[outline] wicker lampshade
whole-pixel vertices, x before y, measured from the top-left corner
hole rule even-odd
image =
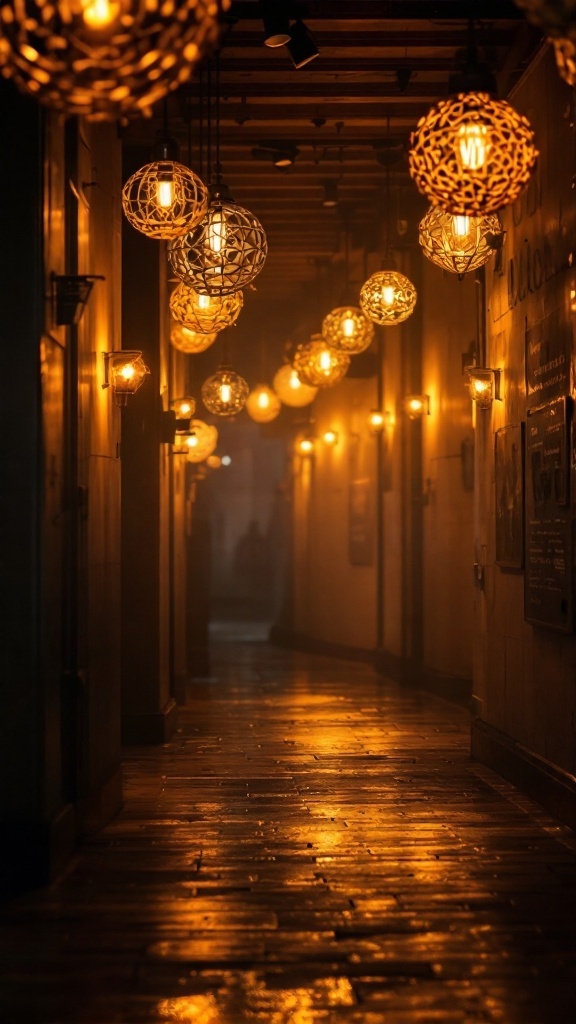
[[[230,325],[237,319],[243,304],[243,297],[242,292],[237,292],[231,295],[222,297],[199,294],[188,286],[180,282],[173,291],[170,297],[170,309],[174,319],[194,332],[206,334],[215,334]]]
[[[556,61],[560,75],[571,86],[576,85],[576,10],[573,0],[515,0],[516,5],[527,12],[528,20],[540,28],[546,35],[554,48]]]
[[[497,215],[491,214],[485,217],[472,217],[449,214],[437,207],[431,206],[419,226],[419,241],[425,256],[442,269],[460,276],[485,264],[501,245],[503,237],[501,225]]]
[[[258,219],[251,213],[231,200],[224,187],[218,186],[215,192],[212,186],[212,198],[206,215],[194,228],[171,242],[168,252],[170,264],[176,276],[199,293],[222,296],[234,293],[248,285],[256,277],[263,267],[267,253],[266,235]]]
[[[133,227],[150,238],[168,240],[177,238],[201,221],[206,212],[208,201],[208,191],[201,179],[189,168],[175,160],[157,160],[143,166],[128,179],[123,188],[122,201],[124,214]]]
[[[3,75],[12,79],[22,91],[30,93],[41,102],[68,114],[83,116],[93,120],[114,120],[150,114],[153,105],[190,78],[195,65],[212,47],[219,35],[219,15],[230,8],[230,0],[181,0],[177,3],[166,3],[161,0],[47,0],[30,3],[19,0],[3,0],[0,10],[0,63]]]
[[[295,408],[303,407],[311,403],[315,398],[318,392],[318,388],[309,386],[301,381],[297,372],[290,364],[286,363],[278,369],[273,379],[273,388],[283,404]]]
[[[281,403],[279,398],[275,392],[269,386],[260,384],[254,389],[250,393],[246,402],[246,409],[249,416],[257,423],[267,423],[273,421],[278,415],[281,409]]]
[[[217,333],[206,334],[197,332],[187,327],[183,324],[174,321],[171,326],[170,339],[173,346],[178,350],[187,354],[196,354],[204,351],[217,339]]]
[[[345,305],[333,309],[324,319],[322,325],[322,334],[327,343],[333,348],[351,355],[360,353],[369,348],[374,336],[374,328],[372,322],[364,315],[360,309],[352,305]]]
[[[534,136],[528,120],[504,100],[494,99],[486,92],[468,92],[439,102],[419,121],[416,130],[412,135],[409,162],[410,173],[418,188],[431,202],[452,214],[484,216],[493,213],[515,201],[529,181],[538,153],[534,144]]]
[[[297,347],[293,362],[293,366],[301,380],[312,387],[324,388],[333,386],[341,381],[349,369],[350,363],[350,356],[343,352],[330,347],[321,335],[312,335],[310,341]]]
[[[176,434],[173,450],[176,454],[187,454],[188,461],[196,463],[203,461],[213,453],[217,445],[218,439],[218,432],[216,427],[198,419],[191,419],[188,431]]]
[[[221,416],[234,416],[243,409],[249,394],[249,387],[245,379],[235,372],[229,364],[222,364],[216,373],[207,379],[202,386],[201,392],[204,405],[213,414]]]
[[[373,274],[363,285],[360,294],[360,306],[365,316],[373,322],[386,326],[395,325],[404,321],[412,314],[417,300],[417,293],[415,287],[406,276],[394,270],[383,270]]]

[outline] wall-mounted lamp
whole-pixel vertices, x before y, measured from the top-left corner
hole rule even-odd
[[[172,451],[173,455],[186,455],[189,462],[196,463],[202,462],[209,456],[213,454],[218,442],[218,429],[212,425],[197,419],[192,419],[188,430],[176,433]]]
[[[338,432],[332,429],[330,429],[323,432],[322,437],[323,444],[327,447],[335,447],[338,442]]]
[[[186,396],[181,398],[170,401],[170,408],[174,411],[176,418],[176,431],[188,429],[190,420],[194,413],[196,408],[196,402],[194,398],[190,396]]]
[[[151,372],[142,359],[142,352],[137,350],[121,350],[104,353],[105,377],[102,388],[112,387],[114,392],[116,404],[121,407],[126,406],[128,396],[134,394],[141,386],[146,375]]]
[[[430,399],[428,395],[424,394],[407,395],[403,402],[403,409],[410,419],[417,419],[430,414]]]
[[[375,434],[381,433],[384,429],[385,423],[385,414],[378,409],[374,409],[369,413],[368,422],[371,432]]]
[[[297,453],[308,458],[314,454],[315,440],[311,435],[305,435],[297,440],[296,445],[296,449]]]
[[[286,46],[295,68],[301,68],[319,55],[319,50],[312,35],[302,20],[297,20],[290,28],[290,39]]]
[[[88,301],[95,280],[105,280],[104,275],[59,275],[52,272],[52,293],[55,322],[58,326],[69,326],[78,324]]]
[[[496,370],[489,368],[472,366],[466,368],[466,376],[465,383],[468,388],[470,396],[478,408],[485,409],[489,409],[494,399],[500,400],[500,370]]]

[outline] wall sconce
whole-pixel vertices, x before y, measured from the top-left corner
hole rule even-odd
[[[331,448],[336,446],[338,442],[338,432],[332,429],[330,429],[325,431],[322,435],[322,440],[325,446]]]
[[[493,370],[495,369],[472,366],[467,368],[465,384],[468,388],[471,399],[475,402],[476,406],[481,409],[489,409],[494,399],[500,400],[500,370]]]
[[[297,440],[296,445],[296,449],[297,453],[308,458],[314,454],[315,440],[311,435],[305,435]]]
[[[424,394],[413,394],[406,397],[403,402],[403,408],[406,414],[413,420],[430,414],[430,399],[428,395]]]
[[[105,378],[102,388],[112,387],[115,394],[116,404],[120,407],[126,406],[128,396],[134,394],[141,386],[145,377],[150,371],[143,361],[141,351],[135,350],[120,350],[103,353],[105,365]]]
[[[196,409],[196,402],[194,397],[186,396],[181,398],[170,401],[170,408],[175,413],[176,421],[176,431],[187,430],[191,419]]]
[[[373,434],[378,434],[383,432],[385,424],[385,414],[377,409],[375,409],[370,412],[368,420],[370,429]]]
[[[52,272],[52,293],[55,322],[58,326],[69,326],[78,324],[81,318],[90,295],[95,280],[105,280],[104,275],[59,275]]]

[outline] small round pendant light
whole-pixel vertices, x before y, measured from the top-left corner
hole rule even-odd
[[[437,207],[431,206],[419,226],[419,242],[425,256],[442,269],[461,276],[484,265],[502,244],[503,236],[501,225],[497,215],[491,214],[485,217],[472,217],[449,214]]]
[[[374,328],[372,322],[362,313],[361,309],[353,305],[344,305],[336,308],[325,317],[322,324],[322,334],[327,343],[333,348],[351,355],[360,353],[368,349],[374,337]]]
[[[172,345],[178,350],[186,354],[197,354],[206,350],[213,344],[217,337],[217,333],[206,334],[197,332],[187,327],[182,323],[173,322],[171,327],[170,338]]]
[[[219,296],[229,295],[251,283],[263,268],[267,253],[266,235],[258,219],[251,213],[234,202],[223,184],[210,186],[211,201],[206,215],[196,227],[172,241],[168,250],[169,263],[177,277],[200,293]]]
[[[233,416],[240,412],[245,406],[249,392],[249,387],[245,379],[235,372],[229,364],[223,363],[215,374],[208,378],[204,383],[201,390],[202,400],[206,408],[215,415],[224,416]]]
[[[393,326],[406,320],[413,312],[417,299],[417,293],[415,287],[407,277],[394,269],[375,272],[363,285],[360,294],[360,304],[362,311],[367,318],[376,323],[385,326]]]
[[[313,402],[318,392],[318,388],[307,385],[302,382],[297,372],[290,364],[286,363],[278,369],[273,379],[273,388],[283,404],[290,407],[299,408],[304,407]]]
[[[176,433],[173,449],[175,454],[186,454],[188,461],[195,463],[202,462],[214,452],[218,441],[218,432],[216,427],[198,419],[191,419],[188,431]]]
[[[122,191],[122,204],[125,217],[134,228],[150,238],[168,240],[175,239],[198,224],[205,215],[208,204],[208,190],[199,177],[178,160],[178,147],[175,141],[165,134],[155,147],[154,160],[140,168],[126,182]]]
[[[297,347],[293,361],[293,366],[301,380],[312,387],[325,388],[333,386],[341,381],[348,371],[350,364],[350,356],[343,352],[330,347],[321,335],[312,335],[310,341]]]
[[[0,25],[0,64],[4,76],[11,78],[20,89],[43,103],[60,111],[94,120],[125,120],[132,116],[150,115],[154,104],[189,79],[197,62],[212,48],[218,38],[220,13],[229,9],[231,0],[181,0],[177,3],[163,3],[159,0],[47,0],[30,3],[19,0],[2,0]]]
[[[281,403],[276,393],[271,388],[266,385],[260,384],[250,392],[246,404],[246,409],[249,416],[257,423],[267,423],[272,421],[279,415],[281,408]]]
[[[196,333],[211,334],[217,333],[233,323],[238,317],[243,305],[243,292],[236,292],[231,295],[222,297],[199,294],[189,287],[180,282],[173,291],[170,297],[170,307],[173,318]]]

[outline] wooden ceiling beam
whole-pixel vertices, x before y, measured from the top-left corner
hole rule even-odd
[[[328,4],[319,0],[306,0],[303,10],[303,18],[307,24],[313,21],[358,21],[379,19],[384,20],[394,19],[403,21],[416,20],[430,21],[439,19],[458,20],[464,17],[463,10],[467,5],[458,0],[388,0],[384,2],[372,0],[332,0]],[[521,20],[522,14],[511,0],[476,0],[474,7],[474,17],[478,20]],[[234,0],[226,20],[256,20],[261,21],[262,15],[260,6],[256,0]]]

